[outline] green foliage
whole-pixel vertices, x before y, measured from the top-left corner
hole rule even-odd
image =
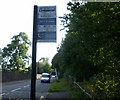
[[[51,71],[51,66],[48,61],[48,58],[41,58],[39,63],[38,61],[36,65],[37,69],[37,72],[38,74],[45,73],[45,72],[50,73]]]
[[[0,47],[0,67],[1,67],[2,57],[2,51]],[[1,69],[1,68],[0,68],[0,69]]]
[[[84,92],[77,87],[75,87],[71,89],[70,92],[70,97],[71,99],[84,100],[91,100]]]
[[[26,33],[22,32],[20,32],[19,35],[16,35],[12,37],[12,39],[11,44],[9,44],[5,47],[3,49],[3,54],[2,52],[3,59],[2,66],[3,70],[17,71],[21,70],[25,70],[26,63],[29,63],[30,55],[27,54],[28,49],[31,45],[30,39],[29,41],[27,34],[26,36]]]
[[[55,56],[52,61],[53,66],[58,69],[61,75],[65,75],[66,77],[70,76],[74,77],[75,80],[79,81],[88,80],[95,75],[96,75],[95,80],[97,87],[101,94],[104,94],[104,97],[110,98],[119,97],[120,91],[120,52],[119,54],[120,46],[120,25],[119,27],[120,21],[120,6],[119,2],[114,3],[112,2],[101,2],[92,3],[94,2],[82,4],[78,3],[80,2],[71,3],[72,2],[68,3],[68,8],[71,12],[70,14],[66,14],[62,17],[62,21],[65,28],[67,27],[67,33],[66,37],[62,43],[58,50],[58,52]]]
[[[48,91],[50,92],[54,92],[67,91],[69,90],[69,86],[68,86],[66,81],[63,79],[58,79],[60,80],[55,80],[51,85]]]

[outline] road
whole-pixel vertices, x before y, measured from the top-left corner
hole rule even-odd
[[[20,81],[10,82],[2,84],[2,94],[0,94],[1,97],[2,95],[2,98],[20,98],[18,99],[22,98],[26,99],[30,99],[30,91],[31,85],[30,87],[31,81],[32,80],[23,80],[25,81]],[[37,78],[36,83],[36,98],[39,98],[44,96],[45,98],[47,96],[49,87],[50,87],[50,83],[41,83],[39,78],[38,80]],[[52,80],[51,81],[52,83]]]

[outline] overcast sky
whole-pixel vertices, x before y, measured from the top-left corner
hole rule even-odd
[[[56,6],[57,8],[57,43],[37,43],[37,61],[42,57],[48,57],[50,60],[50,62],[52,58],[56,53],[56,47],[58,47],[61,43],[62,37],[63,39],[65,35],[65,31],[61,31],[59,30],[63,27],[59,25],[61,24],[59,17],[58,19],[59,16],[63,16],[63,14],[67,13],[67,3],[71,0],[1,0],[0,3],[0,40],[1,40],[0,44],[0,48],[2,48],[4,47],[11,42],[11,38],[15,35],[18,35],[20,31],[21,32],[26,32],[26,33],[29,37],[29,38],[32,42],[33,26],[33,9],[34,5],[41,6]],[[29,51],[29,54],[32,54],[32,46]]]

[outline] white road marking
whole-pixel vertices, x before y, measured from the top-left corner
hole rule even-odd
[[[5,93],[1,93],[3,94],[0,94],[0,96],[5,95]]]
[[[13,90],[9,91],[11,92],[14,92],[23,88],[18,88]],[[0,94],[0,96],[5,95],[9,95],[11,93],[4,93]],[[27,85],[25,86],[23,87],[25,88],[30,86],[31,85]]]
[[[18,88],[16,89],[10,91],[12,92],[22,89],[20,88]]]
[[[23,87],[25,88],[30,86],[31,85],[27,85],[25,86]]]
[[[9,95],[11,93],[7,93],[4,95]]]
[[[0,95],[0,96],[7,95],[11,93],[3,93],[1,94]]]

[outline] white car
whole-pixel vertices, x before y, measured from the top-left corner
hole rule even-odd
[[[41,83],[44,82],[50,83],[50,74],[48,73],[42,73],[41,82]]]
[[[55,78],[56,78],[56,75],[53,75],[50,77]]]

